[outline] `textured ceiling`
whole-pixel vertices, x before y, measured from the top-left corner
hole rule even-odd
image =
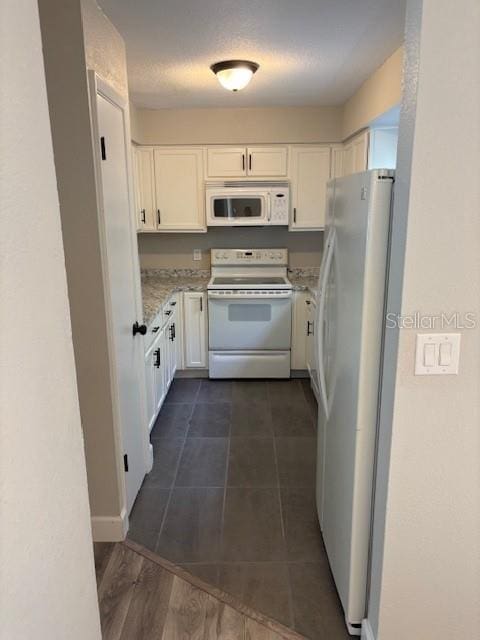
[[[138,106],[152,108],[187,107],[234,107],[332,105],[343,103],[378,66],[402,43],[406,0],[100,0],[99,4],[124,37],[127,49],[129,83],[132,100]],[[245,58],[258,62],[261,66],[249,86],[241,92],[231,93],[221,87],[209,68],[213,62],[231,58]]]

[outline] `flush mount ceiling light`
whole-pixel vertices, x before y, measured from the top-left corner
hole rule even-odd
[[[222,86],[227,89],[235,92],[244,88],[250,81],[253,75],[259,67],[258,63],[244,60],[229,60],[215,63],[210,67]]]

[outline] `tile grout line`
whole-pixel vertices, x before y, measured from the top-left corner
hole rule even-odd
[[[232,400],[229,404],[230,408],[229,433],[227,449],[227,453],[225,475],[224,489],[220,527],[220,539],[219,560],[217,563],[217,582],[220,583],[220,562],[223,557],[224,529],[226,499],[230,458],[232,430],[232,416],[233,404]],[[233,387],[232,389],[232,397],[233,395]]]
[[[171,500],[175,486],[175,483],[177,478],[181,460],[188,436],[188,433],[190,429],[190,421],[192,419],[201,386],[201,380],[200,382],[194,400],[192,403],[192,408],[189,416],[187,420],[187,426],[178,458],[173,478],[161,523],[155,545],[155,552],[158,553],[158,546],[164,527]]]
[[[288,555],[285,525],[283,514],[283,507],[281,493],[281,486],[277,452],[276,439],[273,422],[272,407],[272,402],[268,382],[267,385],[267,391],[271,420],[272,436],[275,466],[277,477],[277,487],[279,503],[282,535],[284,541],[285,551],[285,558],[287,559]],[[287,563],[283,562],[287,572],[288,600],[290,624],[292,628],[295,628],[295,621],[293,603],[293,596],[290,575],[290,571]]]

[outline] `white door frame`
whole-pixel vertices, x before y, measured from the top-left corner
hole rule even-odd
[[[112,306],[110,291],[108,265],[106,246],[106,233],[103,203],[104,203],[100,159],[98,148],[99,131],[96,99],[98,94],[113,103],[122,111],[125,143],[125,155],[127,166],[129,205],[130,214],[129,219],[133,261],[132,268],[135,273],[135,305],[136,317],[140,322],[143,318],[143,310],[140,280],[140,270],[136,237],[136,226],[133,219],[134,197],[131,151],[128,143],[131,139],[128,112],[128,100],[118,93],[93,70],[88,69],[88,78],[92,136],[93,140],[97,201],[99,205],[98,216],[103,286],[105,294],[107,345],[109,356],[110,381],[113,401],[114,436],[117,466],[117,476],[121,505],[121,516],[124,533],[128,530],[128,515],[126,511],[126,496],[125,475],[123,459],[123,435],[120,414],[120,405],[115,360],[116,356],[114,347],[113,322],[111,314]],[[153,465],[153,450],[149,437],[146,404],[146,388],[144,362],[138,358],[137,372],[139,377],[140,400],[144,430],[144,451],[145,473],[149,472]]]

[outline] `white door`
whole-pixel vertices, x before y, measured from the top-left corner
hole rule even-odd
[[[222,177],[241,177],[246,175],[246,170],[247,160],[245,147],[212,147],[207,149],[207,175],[209,178]]]
[[[132,328],[135,321],[140,318],[137,307],[137,289],[140,285],[139,274],[135,272],[136,260],[134,254],[135,240],[130,205],[127,155],[130,151],[130,143],[126,141],[125,110],[98,90],[96,94],[96,110],[98,133],[98,159],[101,181],[105,237],[106,269],[111,308],[110,315],[114,351],[112,355],[116,386],[116,398],[121,429],[126,473],[125,477],[127,510],[130,511],[146,471],[146,446],[147,432],[145,422],[144,392],[140,388],[143,383],[143,342],[140,335],[133,336]]]
[[[292,147],[292,217],[290,229],[295,230],[308,230],[323,229],[325,225],[326,190],[327,183],[330,178],[330,147]]]
[[[247,149],[248,163],[248,176],[262,177],[283,176],[287,176],[287,147],[250,147]]]
[[[205,294],[201,292],[185,292],[183,305],[184,307],[184,332],[185,364],[186,368],[205,368],[207,365],[207,321],[206,317],[207,311]]]
[[[166,149],[162,148],[154,151],[155,188],[156,202],[157,230],[162,231],[197,231],[206,229],[203,188],[203,153],[201,149]]]

